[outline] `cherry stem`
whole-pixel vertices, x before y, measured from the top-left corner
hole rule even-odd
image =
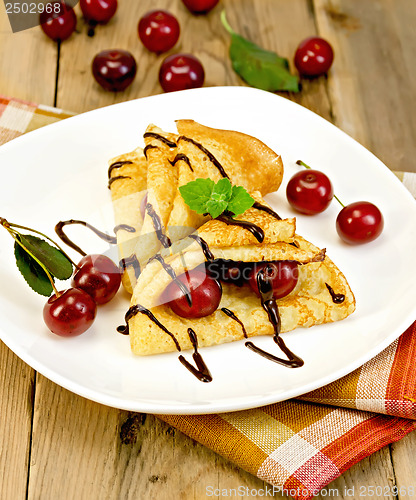
[[[235,34],[234,30],[231,27],[226,17],[225,9],[221,11],[220,17],[221,21],[224,27],[231,35]]]
[[[311,167],[302,161],[300,160],[299,160],[295,162],[297,163],[295,164],[302,166],[307,169],[311,169]],[[345,208],[345,206],[338,197],[334,194],[334,198],[339,202],[341,206]]]
[[[52,239],[43,233],[34,229],[20,225],[13,223],[9,223],[5,221],[10,228],[17,228],[29,231],[40,235],[54,244],[64,255],[72,264],[76,269],[79,269],[79,267],[69,256],[62,248],[59,244],[58,244]],[[0,220],[4,220],[6,219],[0,218]]]
[[[36,261],[39,266],[40,266],[47,276],[50,282],[56,296],[57,298],[61,295],[58,291],[56,287],[53,279],[51,275],[45,265],[29,250],[26,247],[19,239],[20,233],[11,228],[12,224],[8,223],[6,219],[0,217],[0,223],[9,233],[18,244],[18,245],[22,247],[31,258]]]

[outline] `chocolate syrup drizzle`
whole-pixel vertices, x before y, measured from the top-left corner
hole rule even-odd
[[[210,262],[214,261],[215,258],[205,240],[204,240],[199,236],[195,234],[191,234],[190,236],[189,234],[189,238],[193,239],[200,245],[204,255],[206,261]]]
[[[155,230],[156,235],[158,239],[164,248],[169,248],[172,244],[170,238],[164,234],[161,220],[159,216],[154,209],[154,207],[150,203],[146,203],[146,211],[152,220],[153,226]]]
[[[128,176],[121,175],[117,176],[111,177],[110,178],[108,182],[108,189],[111,189],[112,184],[117,180],[126,179],[131,179],[131,176]]]
[[[188,137],[184,136],[180,136],[178,140],[179,143],[180,139],[193,144],[197,147],[205,154],[218,170],[220,173],[222,177],[224,177],[229,178],[229,177],[220,163],[211,152],[206,149],[203,145],[192,139]]]
[[[211,382],[212,378],[211,374],[202,357],[198,351],[198,343],[196,334],[192,328],[188,328],[188,335],[194,349],[194,352],[192,356],[196,366],[194,366],[185,359],[183,355],[178,356],[179,361],[199,380],[203,382]],[[128,322],[137,314],[140,313],[144,314],[163,331],[170,336],[174,343],[177,351],[181,353],[181,348],[179,343],[174,334],[171,332],[161,323],[157,319],[150,311],[139,304],[130,307],[125,316],[125,324],[116,328],[118,332],[124,335],[129,335],[129,326]]]
[[[242,321],[236,316],[234,312],[233,312],[227,308],[223,307],[225,308],[221,308],[221,312],[222,311],[228,316],[234,320],[239,323],[242,328],[244,338],[248,338],[246,330],[244,325]]]
[[[124,230],[128,232],[132,233],[136,232],[136,229],[132,226],[125,224],[120,224],[118,225],[113,228],[114,233],[116,233],[120,230]]]
[[[148,145],[144,148],[143,153],[147,160],[147,151],[150,149],[157,149],[157,146],[150,144]]]
[[[228,225],[233,225],[242,227],[247,230],[251,232],[256,239],[261,243],[263,242],[264,238],[264,232],[262,228],[253,223],[246,221],[240,220],[233,218],[232,213],[225,210],[221,215],[219,215],[216,219],[221,221]]]
[[[123,273],[129,267],[133,268],[136,279],[140,276],[141,270],[140,262],[138,260],[136,255],[134,254],[133,254],[128,257],[120,259],[119,266]]]
[[[175,156],[175,157],[173,161],[170,161],[171,165],[174,166],[177,162],[181,160],[185,162],[189,167],[192,172],[194,172],[189,159],[185,154],[179,153]]]
[[[189,307],[192,307],[192,302],[191,293],[188,287],[182,282],[178,279],[176,274],[174,270],[163,258],[159,253],[150,258],[148,262],[150,262],[153,260],[157,260],[162,266],[167,273],[171,278],[173,282],[177,285],[184,295],[186,297]]]
[[[278,220],[282,220],[282,218],[273,210],[269,207],[261,204],[258,202],[254,202],[254,205],[253,203],[252,208],[263,211],[267,213],[272,216]]]
[[[198,351],[198,345],[197,338],[196,334],[192,328],[188,328],[188,335],[194,349],[194,354],[193,352],[192,357],[197,367],[195,367],[185,359],[183,355],[180,355],[178,358],[181,363],[199,380],[203,382],[211,382],[212,378],[211,374],[202,357]]]
[[[172,338],[173,341],[177,350],[177,351],[181,352],[181,348],[176,338],[164,325],[159,322],[152,312],[145,308],[139,304],[137,304],[130,307],[125,315],[125,325],[118,326],[116,330],[120,333],[127,335],[129,334],[129,327],[128,323],[136,314],[141,313],[147,315],[149,319],[157,325],[161,329]]]
[[[117,161],[110,165],[108,171],[108,176],[109,180],[111,178],[111,174],[114,169],[116,169],[120,168],[124,165],[134,163],[131,161],[128,160],[124,161]]]
[[[143,137],[145,138],[148,137],[154,138],[159,140],[167,145],[171,148],[176,148],[177,146],[177,144],[175,142],[171,141],[165,137],[159,134],[151,132],[146,132]]]
[[[58,222],[55,227],[55,231],[59,238],[70,247],[79,253],[83,256],[88,255],[82,249],[73,242],[68,237],[63,230],[64,227],[68,225],[77,224],[82,225],[93,231],[95,234],[105,241],[111,244],[116,244],[117,241],[115,236],[112,236],[99,230],[90,224],[84,221],[70,219],[72,220],[62,221]]]
[[[264,357],[270,360],[288,367],[294,368],[303,366],[304,361],[293,353],[285,344],[282,338],[280,337],[281,321],[277,303],[273,296],[273,290],[272,283],[267,274],[267,267],[260,270],[257,275],[257,283],[259,292],[261,296],[261,302],[264,310],[267,312],[269,320],[273,326],[275,333],[273,337],[273,340],[287,357],[289,359],[283,359],[275,356],[259,348],[251,342],[246,342],[245,346]]]
[[[343,302],[345,299],[345,295],[343,294],[339,294],[335,293],[332,287],[327,283],[325,283],[326,286],[331,296],[333,303],[338,304],[343,303]]]

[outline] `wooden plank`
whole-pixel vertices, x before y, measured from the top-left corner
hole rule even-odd
[[[19,500],[25,498],[27,485],[35,378],[35,372],[10,351],[4,344],[0,341],[0,364],[1,368],[0,387],[0,498],[6,500]],[[56,46],[47,39],[38,27],[33,29],[14,34],[12,34],[3,1],[0,5],[0,45],[1,49],[0,66],[0,92],[4,95],[53,105],[57,54]],[[42,59],[34,56],[42,53]],[[12,251],[12,243],[9,248],[5,250]]]
[[[396,478],[399,498],[406,498],[416,495],[416,474],[415,461],[414,457],[416,456],[416,430],[406,436],[401,440],[391,445],[391,455]]]
[[[0,385],[0,466],[0,499],[5,500],[17,500],[24,499],[26,494],[32,419],[35,372],[12,353],[4,344],[0,341],[0,364],[1,368]]]
[[[0,5],[0,45],[1,49],[0,68],[0,90],[1,94],[27,100],[33,102],[53,105],[54,101],[57,57],[57,45],[45,36],[40,27],[36,27],[16,33],[12,33],[3,1]]]
[[[394,494],[395,478],[388,445],[387,446],[363,460],[359,462],[337,479],[328,485],[316,498],[322,500],[325,498],[337,498],[341,500],[351,500],[373,496],[375,498],[385,498],[391,500],[396,500],[396,495]],[[374,494],[377,486],[383,495]],[[373,494],[370,489],[374,489]]]
[[[114,410],[85,400],[58,387],[40,375],[36,395],[32,456],[29,486],[29,498],[97,498],[166,499],[171,498],[198,499],[206,497],[206,486],[230,489],[242,486],[260,490],[265,489],[267,485],[154,417]],[[150,0],[138,2],[121,2],[116,17],[106,27],[98,27],[96,36],[91,39],[86,36],[86,27],[79,23],[79,32],[62,45],[57,104],[61,107],[79,112],[122,101],[162,92],[157,80],[158,68],[163,57],[148,53],[141,45],[137,37],[137,22],[141,15],[155,6]],[[262,0],[223,0],[230,23],[237,31],[269,49],[291,58],[300,40],[316,32],[313,13],[307,0]],[[242,83],[232,70],[227,56],[229,40],[219,21],[219,7],[207,16],[192,17],[179,1],[161,0],[156,7],[166,8],[178,16],[182,29],[182,37],[175,51],[193,52],[202,60],[207,74],[206,85],[229,85]],[[125,48],[133,52],[138,62],[138,74],[134,83],[126,92],[115,94],[101,90],[90,75],[90,62],[99,50],[112,47]],[[387,448],[354,467],[330,486],[342,490],[347,485],[389,484],[391,465]],[[290,97],[327,118],[331,119],[331,107],[328,97],[325,77],[305,83],[301,95]]]
[[[416,171],[416,115],[410,108],[415,107],[416,80],[414,30],[416,22],[416,3],[412,0],[398,0],[394,2],[390,0],[314,0],[319,33],[333,44],[335,55],[334,64],[329,74],[328,83],[336,124],[372,151],[393,170]]]

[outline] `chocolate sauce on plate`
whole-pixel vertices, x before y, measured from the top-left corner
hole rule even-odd
[[[263,242],[264,238],[264,232],[262,228],[253,223],[233,218],[231,212],[225,211],[220,215],[216,219],[221,221],[228,225],[233,225],[242,227],[247,230],[251,232],[256,239],[261,243]]]
[[[150,217],[151,217],[154,229],[155,229],[156,235],[158,239],[164,248],[168,248],[172,245],[170,238],[165,235],[163,231],[161,219],[154,209],[154,207],[150,203],[146,203],[146,211]]]
[[[176,148],[177,146],[177,144],[175,142],[171,141],[165,137],[159,134],[151,132],[146,132],[143,137],[145,138],[148,137],[154,138],[158,140],[159,140],[167,145],[171,148]]]
[[[282,220],[282,218],[273,210],[269,207],[261,204],[259,202],[255,202],[252,206],[252,208],[263,211],[267,213],[272,216],[278,220]]]
[[[210,262],[215,260],[215,258],[205,240],[204,240],[199,236],[194,234],[190,234],[192,235],[189,235],[189,238],[193,239],[200,245],[204,255],[206,261]]]
[[[197,336],[192,328],[188,328],[188,335],[191,341],[194,351],[192,357],[196,365],[196,367],[187,361],[183,355],[180,355],[178,358],[181,363],[199,380],[206,383],[212,381],[212,377],[210,372],[198,350]]]
[[[273,355],[259,348],[251,342],[246,342],[245,346],[260,355],[270,360],[291,368],[301,367],[304,363],[302,359],[295,355],[285,344],[283,340],[280,336],[281,321],[277,303],[273,296],[273,289],[272,284],[266,273],[267,267],[258,272],[257,277],[257,282],[263,308],[267,312],[269,320],[273,326],[275,333],[273,337],[274,341],[282,351],[286,355],[288,359],[283,359]]]
[[[343,303],[343,302],[345,299],[345,295],[343,294],[339,294],[335,293],[332,287],[327,283],[325,283],[326,286],[331,296],[333,303],[338,304]]]
[[[167,273],[182,292],[184,296],[185,296],[190,307],[192,307],[192,300],[191,293],[188,287],[182,282],[178,278],[174,270],[163,258],[159,253],[149,259],[149,262],[153,260],[157,260],[162,266]]]
[[[113,228],[114,233],[116,233],[120,230],[124,230],[128,232],[132,233],[136,232],[136,229],[132,226],[125,224],[120,224],[118,225]]]
[[[70,219],[72,220],[62,221],[58,222],[55,227],[55,231],[59,238],[65,243],[73,249],[84,256],[88,255],[82,249],[73,242],[68,237],[63,230],[64,227],[68,225],[78,224],[86,227],[92,231],[98,236],[105,241],[111,244],[116,244],[117,241],[115,236],[112,236],[99,230],[90,224],[84,221]]]
[[[157,149],[157,146],[149,144],[150,145],[148,145],[144,148],[143,153],[147,160],[147,151],[150,149]]]
[[[187,142],[189,142],[193,144],[197,147],[205,154],[218,170],[220,173],[222,177],[230,178],[229,177],[228,175],[225,171],[223,167],[220,163],[211,152],[206,149],[203,145],[196,141],[188,137],[184,136],[180,136],[178,140],[178,141],[183,140]]]
[[[159,327],[163,331],[171,337],[176,347],[177,351],[181,352],[181,349],[179,343],[173,333],[172,333],[162,324],[157,320],[153,313],[139,304],[137,304],[130,307],[125,315],[125,325],[118,326],[116,330],[120,333],[127,335],[129,334],[129,327],[128,323],[136,314],[141,313],[147,315],[149,319]]]
[[[125,161],[119,161],[115,162],[109,166],[108,172],[108,176],[109,180],[111,178],[111,174],[114,169],[116,169],[120,168],[124,165],[134,163],[131,161],[127,160]]]
[[[136,255],[134,254],[133,254],[128,257],[120,259],[119,266],[123,273],[129,266],[133,268],[136,279],[140,276],[141,271],[141,267]]]
[[[227,308],[224,307],[220,309],[228,316],[234,320],[239,323],[242,328],[244,338],[248,338],[246,330],[244,325],[242,321],[236,316],[234,312],[233,312]]]
[[[131,179],[131,177],[130,176],[118,175],[119,176],[110,177],[109,181],[108,182],[108,189],[111,189],[112,184],[116,181],[118,180],[125,179]]]
[[[185,154],[179,153],[175,156],[175,157],[173,161],[170,161],[171,165],[174,166],[177,162],[181,160],[185,162],[189,167],[192,172],[194,172],[189,159]]]

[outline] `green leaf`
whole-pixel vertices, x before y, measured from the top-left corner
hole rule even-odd
[[[242,214],[253,205],[255,201],[243,186],[232,186],[232,195],[230,200],[229,200],[227,209],[231,212],[236,216]]]
[[[20,240],[25,247],[46,267],[50,274],[61,280],[65,280],[71,277],[73,269],[72,264],[68,258],[58,249],[52,246],[44,240],[32,235],[26,234],[19,236]]]
[[[228,178],[221,178],[214,186],[211,195],[211,200],[219,202],[227,202],[231,198],[232,192],[232,184]]]
[[[210,179],[198,179],[178,188],[186,204],[193,210],[200,214],[209,213],[214,219],[227,210],[231,212],[235,215],[239,215],[252,206],[255,200],[249,194],[243,186],[233,186],[228,178],[224,178],[215,183]]]
[[[300,91],[298,78],[289,72],[289,67],[288,60],[279,56],[275,53],[264,49],[234,32],[228,23],[225,16],[224,10],[221,15],[221,19],[224,26],[231,35],[231,41],[229,53],[234,71],[245,81],[250,85],[257,88],[268,91],[289,91],[296,92]]]
[[[52,294],[53,290],[52,286],[46,274],[39,264],[15,241],[14,250],[17,266],[22,275],[28,284],[33,290],[41,295],[49,297]]]
[[[180,193],[186,204],[193,210],[199,214],[203,214],[207,212],[206,206],[211,197],[212,192],[215,184],[213,180],[199,178],[194,181],[192,181],[180,187],[179,188]]]
[[[207,208],[206,212],[210,214],[213,218],[215,218],[222,214],[227,208],[227,202],[225,201],[218,201],[210,200],[207,204]]]

